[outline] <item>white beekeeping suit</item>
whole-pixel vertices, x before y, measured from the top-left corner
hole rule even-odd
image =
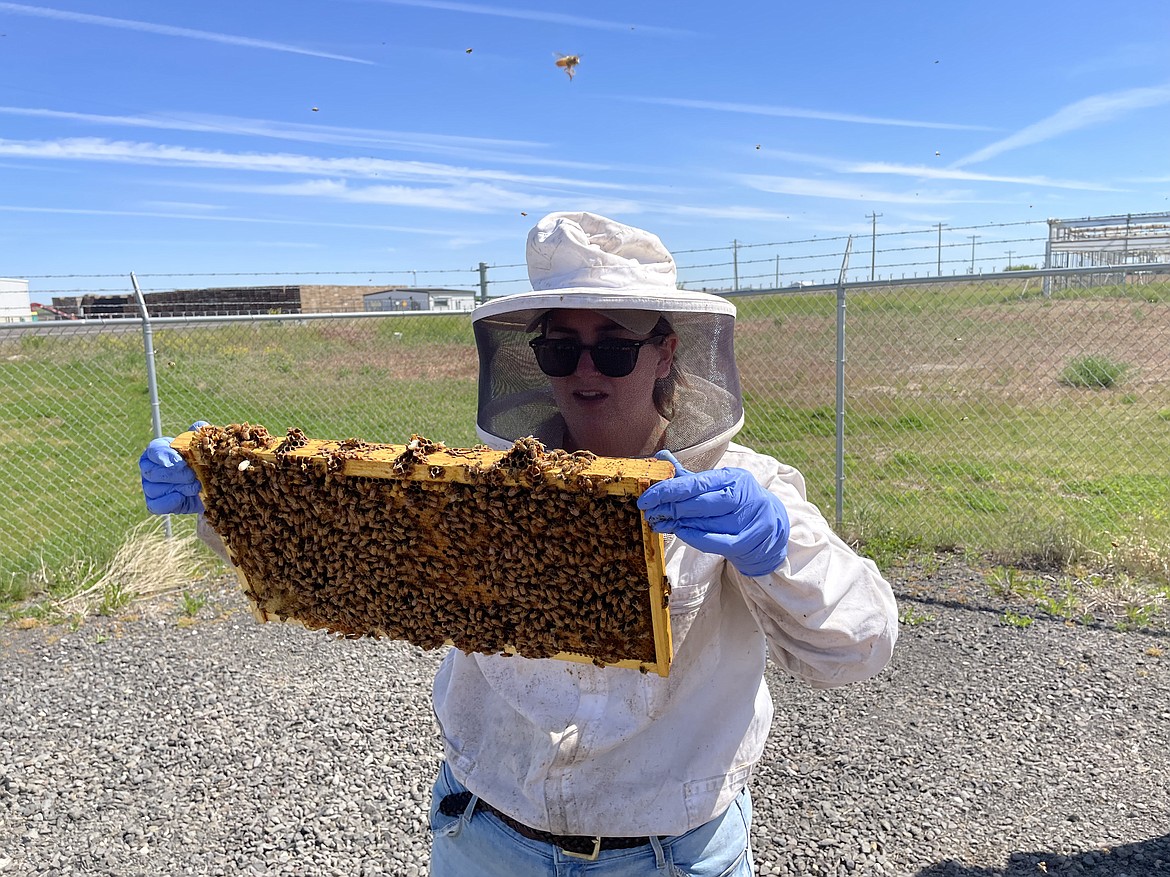
[[[772,703],[762,675],[768,656],[794,676],[821,688],[868,678],[885,667],[897,637],[897,613],[892,592],[874,565],[845,546],[806,495],[803,476],[789,466],[730,441],[743,424],[743,408],[733,348],[734,306],[718,296],[677,289],[674,260],[656,236],[590,213],[555,213],[542,219],[529,235],[527,257],[533,291],[491,301],[475,309],[473,321],[480,362],[478,433],[485,443],[504,448],[531,434],[556,447],[564,433],[548,379],[537,366],[528,344],[550,309],[595,310],[632,332],[647,334],[663,317],[678,338],[664,443],[689,470],[736,466],[782,502],[790,522],[786,556],[772,573],[747,576],[725,559],[667,536],[665,555],[675,653],[669,677],[568,662],[448,652],[436,677],[433,697],[450,772],[475,795],[529,827],[558,834],[612,837],[680,835],[723,813],[747,784],[773,722]]]

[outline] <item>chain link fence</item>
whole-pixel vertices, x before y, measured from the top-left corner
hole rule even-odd
[[[1170,531],[1170,265],[1103,273],[1065,270],[872,281],[729,293],[739,309],[735,339],[745,395],[746,427],[737,440],[799,467],[808,479],[809,495],[846,536],[866,540],[895,534],[908,543],[1040,556],[1074,540],[1102,553],[1120,541],[1136,540],[1165,553]],[[198,418],[220,423],[249,421],[279,432],[294,426],[318,437],[404,443],[415,432],[457,447],[474,443],[477,361],[468,315],[370,312],[339,315],[269,315],[154,319],[150,321],[162,432],[173,436]],[[137,478],[137,457],[153,434],[142,320],[114,319],[0,324],[0,574],[10,582],[81,555],[106,559],[145,513]],[[837,406],[839,373],[844,375],[842,417]],[[843,319],[844,356],[838,344],[838,319]]]
[[[828,511],[843,498],[841,528],[862,541],[891,531],[925,546],[956,546],[1049,562],[1075,544],[1105,554],[1120,543],[1148,546],[1165,555],[1170,536],[1170,274],[1163,265],[1160,272],[1015,272],[969,278],[849,284],[835,290],[738,297],[737,354],[745,374],[747,424],[741,440],[801,468],[810,482],[810,495]],[[837,316],[844,313],[844,453],[840,471],[833,464],[836,429],[834,336]]]

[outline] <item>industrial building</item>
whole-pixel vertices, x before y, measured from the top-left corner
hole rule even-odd
[[[1045,268],[1086,268],[1099,267],[1107,270],[1079,275],[1074,278],[1059,278],[1062,284],[1097,285],[1125,283],[1125,274],[1115,269],[1170,262],[1170,213],[1150,213],[1094,217],[1072,220],[1048,219],[1049,233],[1045,251]]]
[[[149,292],[144,295],[151,317],[174,317],[273,314],[346,313],[370,311],[468,312],[475,306],[475,293],[469,290],[391,286],[323,285],[281,285],[277,286],[225,287]],[[141,316],[135,296],[128,294],[85,295],[52,298],[52,308],[45,308],[46,318],[121,318]]]
[[[29,284],[27,280],[7,278],[0,278],[0,323],[26,322],[34,319],[29,296]]]

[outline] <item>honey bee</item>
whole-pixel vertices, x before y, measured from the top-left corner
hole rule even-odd
[[[556,66],[564,69],[570,80],[574,78],[574,69],[580,62],[580,56],[576,55],[569,55],[557,53],[557,58],[555,62]]]

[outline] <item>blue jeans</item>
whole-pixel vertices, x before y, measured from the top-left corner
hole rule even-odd
[[[594,862],[571,857],[556,847],[521,836],[484,809],[451,817],[438,813],[439,803],[445,796],[467,790],[453,778],[445,762],[434,785],[430,814],[432,841],[430,877],[751,877],[754,873],[750,847],[751,799],[746,787],[723,814],[683,835],[654,838],[652,843],[633,848],[601,851]]]

